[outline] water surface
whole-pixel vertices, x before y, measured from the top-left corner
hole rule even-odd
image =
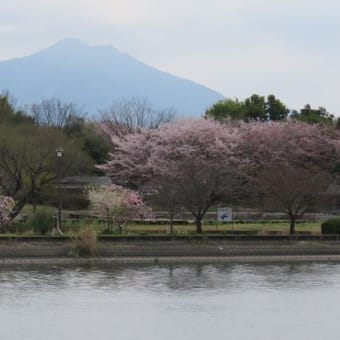
[[[49,266],[8,266],[0,268],[0,340],[94,340],[116,339],[121,340],[178,340],[259,339],[263,340],[296,339],[340,339],[340,263],[321,263],[253,264],[200,264],[144,266],[123,266],[113,265],[73,267]]]

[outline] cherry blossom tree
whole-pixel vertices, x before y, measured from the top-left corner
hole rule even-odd
[[[239,143],[237,147],[239,155],[242,160],[243,166],[239,168],[244,174],[248,184],[247,188],[252,195],[253,203],[259,203],[268,209],[284,212],[290,221],[290,233],[295,234],[295,224],[298,219],[302,218],[305,213],[312,210],[316,206],[334,178],[333,171],[339,158],[340,140],[338,131],[322,126],[296,122],[266,123],[241,124]]]
[[[181,203],[181,196],[179,192],[178,193],[178,188],[177,179],[172,180],[168,177],[165,182],[164,178],[160,178],[160,181],[155,180],[151,183],[154,191],[154,194],[150,197],[153,202],[159,207],[167,211],[168,215],[170,231],[171,235],[174,231],[174,220],[176,216],[183,211]]]
[[[15,204],[14,200],[10,197],[6,196],[4,196],[0,194],[0,229],[2,232],[6,231],[6,227],[10,224],[11,219],[10,215],[13,209]]]
[[[117,224],[119,231],[121,231],[123,227],[129,219],[136,218],[145,218],[150,214],[150,210],[144,203],[141,197],[137,192],[130,190],[118,185],[113,184],[109,186],[104,186],[97,188],[93,188],[88,191],[88,196],[93,208],[99,213],[105,217],[107,224],[107,230],[112,230],[112,224]]]
[[[264,122],[221,124],[208,120],[187,120],[169,124],[165,124],[154,130],[146,129],[136,134],[130,134],[123,137],[112,136],[111,140],[113,147],[111,160],[101,168],[110,173],[114,183],[137,189],[145,185],[154,186],[162,197],[161,201],[169,202],[168,207],[184,207],[190,211],[196,220],[197,232],[202,232],[202,219],[210,206],[215,203],[227,203],[232,198],[234,202],[237,195],[250,197],[253,205],[260,204],[268,209],[285,212],[290,221],[290,233],[295,233],[295,223],[307,212],[312,210],[327,190],[334,177],[334,170],[339,159],[340,141],[339,131],[322,126],[293,121],[285,122]],[[239,190],[239,179],[245,188],[243,192]]]
[[[111,159],[105,164],[96,166],[101,170],[110,174],[113,181],[115,183],[135,190],[141,188],[144,184],[148,183],[153,176],[153,169],[149,161],[154,147],[158,137],[157,130],[143,129],[138,133],[134,133],[123,136],[119,136],[114,133],[110,135],[110,140],[112,147],[112,151],[109,155]]]
[[[202,233],[202,219],[209,208],[212,204],[229,200],[233,189],[234,175],[233,164],[236,160],[233,154],[233,150],[235,146],[235,140],[238,136],[237,129],[228,124],[223,125],[215,121],[200,119],[202,120],[186,120],[161,125],[157,130],[146,129],[137,134],[127,135],[123,138],[111,137],[114,150],[111,155],[112,160],[100,168],[110,173],[114,183],[135,188],[139,188],[146,184],[156,187],[159,193],[164,196],[168,194],[168,201],[175,199],[177,205],[184,207],[190,211],[195,219],[197,232]],[[172,190],[165,190],[170,186]]]

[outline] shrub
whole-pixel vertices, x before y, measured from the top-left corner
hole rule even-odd
[[[104,235],[121,235],[121,232],[117,232],[119,231],[105,229],[101,234]]]
[[[28,234],[32,232],[32,224],[27,221],[14,221],[13,223],[12,221],[10,228],[9,227],[9,232],[13,233],[22,234]]]
[[[34,233],[37,233],[43,235],[52,230],[53,227],[55,222],[54,223],[54,218],[52,213],[48,212],[45,210],[40,210],[36,212],[35,212],[30,219],[29,223],[32,225]]]
[[[323,234],[340,234],[340,217],[335,217],[337,218],[333,218],[329,219],[322,223],[321,228],[322,235]]]
[[[79,231],[78,235],[75,241],[75,251],[77,255],[82,256],[90,256],[95,254],[96,248],[97,238],[95,230],[89,227],[87,227]]]
[[[73,192],[62,192],[61,194],[61,198],[62,208],[65,209],[74,209],[76,210],[81,209],[85,209],[89,207],[89,200],[84,195],[83,191],[77,191]],[[59,196],[54,193],[51,194],[47,193],[43,193],[42,196],[42,202],[45,204],[56,207],[57,209],[59,202]]]

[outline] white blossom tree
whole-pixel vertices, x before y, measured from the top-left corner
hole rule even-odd
[[[6,227],[8,226],[11,221],[11,217],[10,216],[15,204],[14,200],[10,197],[6,196],[4,196],[0,194],[0,229],[2,232],[6,231]]]
[[[137,192],[130,190],[118,185],[113,184],[109,186],[102,186],[98,188],[91,188],[88,192],[89,199],[94,210],[95,210],[104,217],[105,217],[107,225],[106,226],[107,230],[112,230],[114,224],[120,232],[129,219],[136,218],[143,218],[147,217],[151,210],[146,206],[141,197]]]

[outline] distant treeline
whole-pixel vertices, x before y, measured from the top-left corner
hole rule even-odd
[[[309,123],[320,123],[329,125],[333,125],[338,128],[340,127],[340,119],[329,113],[324,107],[312,108],[310,104],[307,104],[299,110],[291,110],[280,100],[273,95],[261,96],[257,94],[254,94],[242,101],[235,99],[228,99],[222,100],[214,104],[206,111],[205,116],[221,121],[229,119],[236,120],[242,120],[247,122],[252,121],[284,121],[288,119],[292,119]]]

